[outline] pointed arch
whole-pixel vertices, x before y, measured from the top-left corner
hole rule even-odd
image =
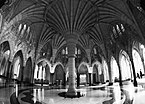
[[[45,67],[45,71],[46,75],[45,76],[45,80],[48,82],[50,82],[50,73],[51,75],[50,70],[50,66],[47,64]]]
[[[54,77],[54,81],[56,84],[57,85],[64,85],[65,83],[65,75],[64,66],[63,68],[62,64],[58,63],[60,64],[56,64],[55,68]]]
[[[63,64],[60,62],[56,62],[53,67],[52,73],[53,72],[57,71],[56,70],[57,65],[61,65],[62,67],[64,72],[67,72],[63,69],[65,69]]]
[[[8,67],[10,55],[11,54],[10,45],[8,41],[6,41],[1,44],[0,45],[0,75],[7,77],[8,77],[9,69],[9,65]]]
[[[87,72],[88,74],[89,70],[89,66],[88,63],[84,62],[81,62],[78,68],[78,73],[81,72],[81,68],[82,66],[86,66],[85,70],[84,71],[82,70],[83,73]]]
[[[119,62],[121,70],[122,75],[121,73],[122,77],[122,80],[132,79],[133,78],[133,74],[131,62],[128,54],[123,50],[121,50],[119,54]]]
[[[103,66],[104,79],[105,82],[109,81],[109,74],[107,62],[104,60],[103,61],[103,65],[102,68]]]
[[[23,80],[22,79],[22,77],[23,73],[22,75],[23,69],[23,55],[21,50],[17,52],[14,56],[12,64],[11,75],[12,80],[13,79],[17,79],[19,81]]]
[[[144,68],[142,60],[140,55],[137,49],[133,48],[132,51],[132,55],[135,68],[136,76],[137,76],[139,75],[136,75],[140,73],[141,70],[143,74],[145,73],[144,70]]]
[[[113,56],[111,58],[111,64],[110,62],[111,66],[111,73],[112,75],[111,82],[118,81],[119,81],[119,68],[117,62]]]
[[[79,65],[77,73],[77,80],[78,84],[77,82],[78,86],[79,84],[83,84],[86,85],[89,81],[89,70],[90,72],[88,63],[84,62],[83,62]]]
[[[50,69],[50,72],[52,72],[53,68],[52,70],[50,61],[47,60],[49,59],[43,58],[39,59],[36,63],[36,65],[39,64],[39,63],[44,61],[45,62],[46,62]]]
[[[33,71],[32,67],[33,68],[32,64],[32,60],[33,59],[29,58],[28,59],[26,62],[26,64],[23,71],[23,81],[27,83],[31,83],[32,79]]]
[[[102,66],[100,62],[98,61],[97,61],[92,64],[93,70],[93,84],[97,84],[101,82],[101,77],[100,77],[102,73]]]

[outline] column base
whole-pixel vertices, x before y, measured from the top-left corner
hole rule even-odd
[[[73,97],[71,98],[77,97],[77,92],[66,92],[66,96],[69,97]]]
[[[67,93],[66,91],[66,96],[71,97],[76,97],[77,95],[77,93],[75,89],[68,89]]]
[[[135,87],[139,86],[138,85],[137,81],[135,80],[133,84],[134,84]]]
[[[81,93],[81,92],[62,92],[58,94],[60,97],[71,98],[77,98],[84,97],[86,95]]]

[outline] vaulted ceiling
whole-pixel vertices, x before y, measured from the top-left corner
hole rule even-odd
[[[76,43],[84,49],[90,49],[95,45],[97,45],[102,51],[105,56],[106,50],[106,44],[109,44],[111,36],[110,31],[112,31],[112,27],[119,23],[122,24],[134,24],[134,20],[133,20],[127,5],[125,4],[125,0],[11,0],[10,5],[5,11],[7,11],[5,13],[6,21],[10,21],[14,19],[15,18],[17,18],[21,24],[25,24],[29,26],[32,34],[31,39],[36,48],[36,52],[40,52],[42,48],[46,47],[46,51],[49,48],[45,46],[49,43],[50,44],[52,48],[56,48],[57,49],[63,46],[66,42],[68,33],[72,35],[74,33],[78,35],[78,43]]]

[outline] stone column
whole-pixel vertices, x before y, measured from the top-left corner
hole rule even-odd
[[[52,61],[52,65],[54,65],[55,58],[56,56],[57,50],[58,49],[54,48],[53,48],[52,52],[53,50]]]
[[[112,74],[111,63],[112,62],[108,61],[108,67],[109,79],[109,85],[113,85]]]
[[[132,69],[134,78],[134,86],[138,87],[136,86],[139,86],[137,84],[136,75],[135,68],[132,56],[131,55],[130,60],[132,65]]]
[[[43,86],[43,81],[44,83],[43,79],[44,75],[43,77],[44,66],[42,66],[42,67],[41,71],[42,69],[41,76],[41,86]]]
[[[8,67],[7,71],[7,75],[6,75],[9,80],[10,76],[10,72],[11,68],[11,63],[12,62],[8,61],[8,65],[7,69]]]
[[[20,77],[22,83],[24,80],[24,74],[23,76],[24,72],[24,66],[22,66],[21,71],[22,75],[21,73],[21,79]]]
[[[91,86],[92,85],[91,80],[92,80],[91,75],[93,73],[89,73],[89,86]]]
[[[40,65],[38,65],[37,75],[37,79],[39,79],[39,77]]]
[[[119,69],[119,82],[120,86],[124,85],[122,83],[122,76],[121,69],[120,65],[118,65]]]
[[[76,80],[75,81],[76,77],[75,62],[75,50],[76,44],[72,42],[68,42],[67,46],[68,48],[68,64],[69,78],[69,86],[68,90],[66,94],[68,96],[74,96],[78,93],[76,93],[76,88],[75,84]]]
[[[53,80],[54,74],[54,73],[50,73],[50,82],[53,87],[54,82]]]
[[[31,69],[32,67],[31,72],[31,78],[30,76],[31,81],[30,81],[33,86],[34,82],[34,75],[36,66],[35,62],[33,65],[32,63]],[[38,71],[37,70],[37,72],[38,72]]]
[[[8,61],[7,72],[6,78],[7,76],[6,83],[6,87],[9,83],[10,75],[11,63],[12,62]]]
[[[86,51],[89,61],[89,66],[91,66],[91,50],[90,49],[86,49]]]
[[[141,57],[142,62],[143,66],[143,70],[145,73],[145,66],[144,61],[145,61],[143,57]],[[144,74],[144,73],[143,72],[143,74]]]
[[[64,80],[63,84],[65,88],[66,84],[66,74],[65,72],[63,76],[64,76],[63,80]]]
[[[77,73],[77,87],[81,86],[80,85],[80,75],[81,74]]]
[[[99,84],[100,82],[100,78],[101,80],[100,76],[101,78],[99,71],[100,70],[98,66],[97,68],[96,73],[96,83]],[[99,69],[99,70],[98,71],[98,69]]]

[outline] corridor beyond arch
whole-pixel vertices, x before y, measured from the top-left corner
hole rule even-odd
[[[33,69],[32,62],[31,58],[28,58],[27,63],[26,61],[26,66],[24,67],[23,74],[23,81],[27,83],[31,83],[32,79],[31,75],[32,77],[33,75],[32,74],[33,70],[32,67]]]
[[[12,66],[13,64],[12,68],[11,73],[11,78],[19,81],[22,81],[23,75],[23,55],[21,50],[19,51],[15,54],[15,55],[13,59]]]
[[[78,68],[77,78],[77,82],[78,81],[80,82],[77,84],[82,84],[86,85],[89,81],[88,74],[88,67],[87,63],[81,63]]]
[[[139,74],[141,70],[142,74],[144,74],[145,73],[144,70],[143,61],[142,63],[141,57],[137,50],[133,48],[132,52],[133,60],[135,68],[136,75],[139,79],[140,75]]]
[[[65,78],[65,72],[63,66],[61,64],[57,64],[59,65],[56,65],[54,75],[54,81],[53,82],[57,85],[64,85],[66,80],[65,81],[66,76]]]
[[[93,73],[92,77],[94,78],[92,78],[93,84],[98,84],[102,82],[104,82],[104,78],[101,76],[104,76],[104,73],[103,72],[101,63],[97,61],[98,62],[96,62],[91,66],[93,66],[93,70],[92,75]]]
[[[6,41],[1,44],[0,45],[0,75],[3,76],[8,77],[9,75],[8,76],[9,70],[9,62],[10,64],[9,60],[11,52],[10,49],[10,45],[8,41]]]
[[[107,62],[104,60],[103,63],[103,68],[104,78],[104,82],[108,82],[109,80],[109,74]]]
[[[112,82],[117,81],[119,81],[119,68],[117,62],[113,56],[111,58],[111,67],[112,79],[111,77]]]
[[[123,51],[120,51],[119,58],[119,62],[121,70],[121,74],[122,76],[121,75],[122,80],[129,80],[133,79],[133,74],[132,67],[129,56],[128,55],[125,51],[121,50]]]

